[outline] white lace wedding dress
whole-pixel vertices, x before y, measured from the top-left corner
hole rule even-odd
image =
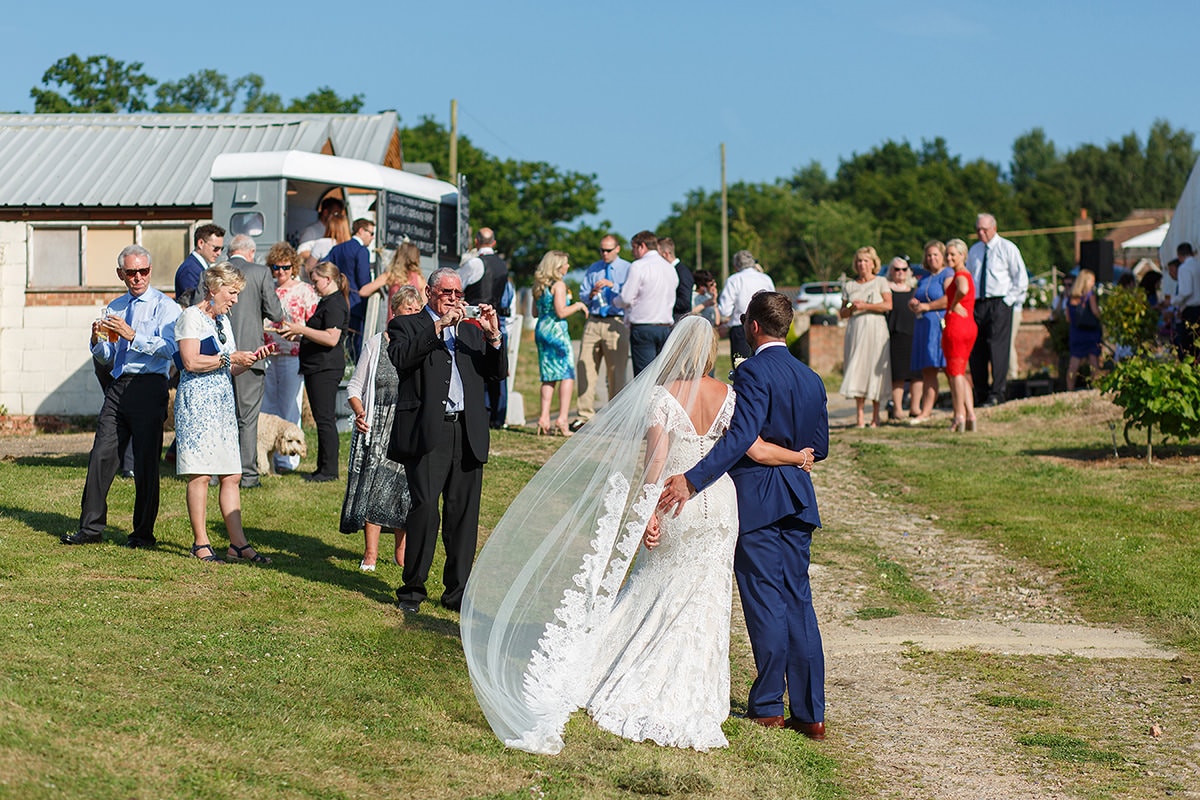
[[[633,741],[650,740],[662,745],[701,750],[728,745],[720,727],[729,714],[730,681],[729,650],[733,555],[737,536],[736,493],[731,479],[726,475],[686,504],[680,516],[662,519],[660,544],[652,552],[640,547],[635,563],[601,630],[592,693],[586,709],[600,727]],[[682,473],[696,464],[728,428],[734,407],[734,394],[731,388],[709,430],[698,435],[684,409],[667,390],[658,388],[652,425],[662,425],[670,440],[662,477]]]

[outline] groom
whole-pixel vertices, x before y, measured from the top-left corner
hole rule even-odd
[[[738,491],[739,530],[734,567],[758,674],[749,694],[748,717],[764,727],[788,727],[814,739],[824,739],[824,658],[808,577],[812,531],[821,524],[810,474],[795,466],[765,467],[744,456],[757,437],[793,450],[813,447],[815,461],[825,458],[829,446],[825,388],[819,376],[789,353],[784,340],[792,319],[792,305],[784,294],[761,291],[752,298],[743,319],[745,335],[755,355],[740,364],[733,377],[738,400],[729,429],[707,456],[688,472],[668,478],[658,504],[659,511],[678,513],[686,501],[728,471]],[[790,701],[791,719],[783,720],[785,688]]]

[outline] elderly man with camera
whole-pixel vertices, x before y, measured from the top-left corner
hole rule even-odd
[[[439,498],[443,499],[443,538],[446,550],[442,606],[458,611],[475,554],[483,467],[487,460],[490,436],[488,411],[485,406],[486,384],[506,377],[506,366],[496,308],[487,304],[465,306],[462,280],[455,269],[442,268],[431,274],[426,290],[427,306],[418,314],[394,317],[388,325],[388,355],[399,372],[400,382],[388,457],[405,465],[412,502],[408,523],[403,584],[397,591],[398,604],[403,611],[414,614],[427,597],[426,582],[436,548]]]

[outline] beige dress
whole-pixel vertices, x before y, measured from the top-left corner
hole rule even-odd
[[[849,319],[844,340],[844,378],[839,392],[847,398],[863,398],[874,401],[885,401],[890,394],[892,377],[890,359],[889,335],[886,314],[882,312],[855,312]],[[843,302],[852,301],[879,303],[890,290],[886,278],[879,276],[861,284],[851,278],[843,286]]]

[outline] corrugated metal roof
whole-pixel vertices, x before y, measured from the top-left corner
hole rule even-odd
[[[296,150],[319,153],[327,139],[332,142],[334,154],[382,164],[398,121],[394,111],[375,115],[235,114],[61,114],[0,114],[0,207],[62,206],[111,207],[210,205],[213,199],[209,173],[214,158],[221,153]]]

